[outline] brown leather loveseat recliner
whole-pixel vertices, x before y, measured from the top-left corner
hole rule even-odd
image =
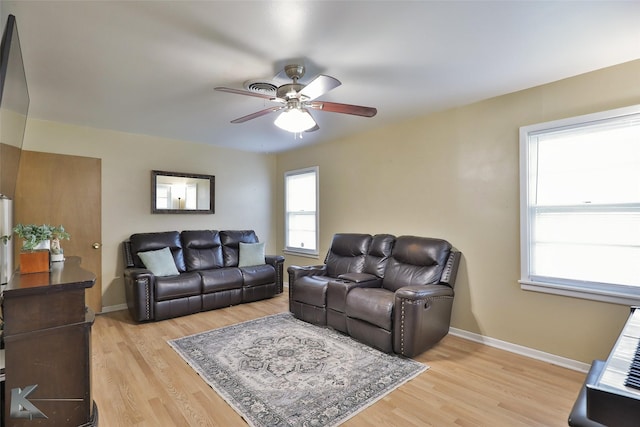
[[[448,333],[454,293],[453,289],[461,254],[446,241],[441,239],[412,236],[395,237],[387,234],[372,235],[366,234],[343,233],[335,235],[323,265],[311,266],[292,266],[288,268],[290,310],[297,318],[318,325],[327,325],[373,347],[389,353],[393,352],[411,357],[421,353],[439,341]]]

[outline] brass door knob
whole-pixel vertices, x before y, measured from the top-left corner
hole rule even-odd
[[[93,248],[96,249],[102,248],[100,247],[102,246],[101,243],[95,242],[94,242],[92,245]]]

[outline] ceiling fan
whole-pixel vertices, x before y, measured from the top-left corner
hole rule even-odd
[[[304,66],[295,64],[285,66],[284,70],[286,74],[294,82],[278,86],[275,96],[268,94],[224,87],[216,87],[215,90],[225,92],[256,97],[266,99],[281,104],[235,119],[230,123],[240,123],[275,112],[282,111],[273,123],[280,128],[293,133],[318,130],[319,128],[308,109],[355,115],[366,117],[374,117],[377,112],[376,108],[347,104],[319,101],[315,99],[341,85],[340,81],[332,77],[324,75],[319,75],[306,85],[301,84],[297,81],[304,76],[305,70]]]

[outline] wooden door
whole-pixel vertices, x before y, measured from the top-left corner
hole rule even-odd
[[[30,151],[24,150],[21,156],[17,182],[14,210],[14,224],[25,223],[63,225],[72,237],[61,242],[65,256],[78,256],[82,258],[81,266],[96,275],[96,284],[86,292],[86,304],[97,313],[102,312],[101,256],[101,159]],[[15,247],[18,252],[22,242],[15,242]]]

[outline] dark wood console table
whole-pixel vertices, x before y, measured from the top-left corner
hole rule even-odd
[[[91,328],[96,315],[85,306],[85,290],[93,286],[96,278],[94,274],[81,268],[79,257],[70,257],[64,262],[54,262],[50,273],[16,274],[2,290],[3,298],[2,306],[4,323],[5,363],[5,381],[4,426],[98,426],[98,412],[91,393]]]

